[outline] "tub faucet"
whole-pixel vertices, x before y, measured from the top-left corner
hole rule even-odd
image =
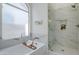
[[[36,44],[38,43],[34,43],[35,40],[40,38],[36,37],[34,38],[33,39],[31,43],[31,44],[28,45],[26,42],[23,42],[23,46],[24,44],[25,46],[30,48],[34,50],[37,48],[34,44],[38,45]]]
[[[34,41],[37,39],[39,39],[39,37],[35,37],[34,39],[33,37],[32,44],[34,44]],[[36,42],[35,44],[37,44]]]

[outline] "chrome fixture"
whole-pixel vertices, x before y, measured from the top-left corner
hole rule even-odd
[[[27,42],[25,42],[21,43],[25,46],[34,50],[38,48],[33,44],[36,44],[37,46],[37,43],[33,42],[37,39],[39,39],[39,37],[35,37],[35,39],[34,37],[31,43],[32,44],[27,45]]]

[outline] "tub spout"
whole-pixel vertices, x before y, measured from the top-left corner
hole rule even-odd
[[[26,42],[21,43],[25,46],[34,50],[37,48],[33,43],[33,40],[32,43],[28,45]]]

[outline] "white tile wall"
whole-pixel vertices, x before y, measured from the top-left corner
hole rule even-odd
[[[75,25],[79,24],[78,20],[79,18],[78,13],[79,15],[79,10],[78,12],[79,8],[79,7],[74,9],[70,6],[73,4],[49,4],[49,14],[50,12],[49,16],[52,21],[52,24],[53,22],[56,24],[53,24],[55,26],[52,28],[55,28],[52,33],[54,33],[55,35],[56,41],[54,45],[53,47],[52,45],[52,49],[56,51],[57,52],[58,51],[59,52],[63,52],[65,55],[65,53],[68,54],[78,54],[79,52],[78,53],[79,49],[79,45],[78,47],[79,40],[79,36],[77,35],[79,35],[78,30],[79,30]],[[67,27],[65,30],[60,30],[60,24],[62,24],[62,22],[57,20],[65,20],[65,19],[68,21],[66,22],[67,24],[66,23]],[[65,51],[60,51],[63,50]],[[52,37],[54,37],[53,35]],[[55,33],[54,32],[55,30]]]

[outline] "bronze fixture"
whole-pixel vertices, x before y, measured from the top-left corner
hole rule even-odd
[[[73,8],[77,7],[74,5],[76,4],[72,5],[72,9]]]
[[[64,52],[64,49],[60,50]]]
[[[79,24],[77,25],[75,26],[79,28]]]
[[[76,7],[77,3],[73,3],[75,4],[72,4],[72,8],[76,8],[77,6]]]
[[[65,24],[61,24],[61,30],[62,30],[66,29],[66,25]]]

